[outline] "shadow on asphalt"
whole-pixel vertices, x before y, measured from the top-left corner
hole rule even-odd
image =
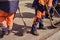
[[[14,35],[16,35],[16,36],[24,36],[25,32],[27,33],[30,33],[30,31],[29,30],[31,30],[31,26],[26,26],[26,27],[24,25],[19,25],[14,23],[14,25],[13,25],[13,30],[12,33],[14,33]],[[47,26],[48,29],[56,29],[56,28],[53,28],[51,26]],[[60,26],[60,22],[57,22],[55,25],[57,25]],[[13,32],[13,31],[17,31],[17,32]],[[28,29],[27,31],[24,30]],[[23,29],[25,27],[26,29]],[[2,34],[0,33],[0,34]],[[0,31],[1,32],[1,31]]]
[[[48,29],[56,29],[58,27],[56,26],[52,27],[54,26],[47,26]]]
[[[29,12],[24,12],[22,13],[23,17],[24,18],[33,18],[34,14]],[[20,14],[18,13],[16,13],[15,18],[21,18]]]
[[[23,36],[25,32],[27,33],[29,31],[25,31],[26,29],[22,29],[25,27],[24,25],[19,25],[14,23],[13,31],[18,31],[16,32],[12,32],[17,36]],[[26,27],[28,29],[32,29],[31,28],[30,26],[26,26]]]
[[[24,36],[25,33],[30,33],[30,31],[29,30],[31,30],[31,26],[26,26],[26,29],[23,29],[25,26],[24,25],[19,25],[14,23],[13,31],[17,31],[17,32],[13,32],[16,36]],[[48,29],[56,29],[57,28],[51,27],[51,26],[47,26]],[[60,22],[56,23],[55,25],[59,24]],[[26,32],[25,30],[27,30]],[[28,29],[28,30],[27,29]],[[43,30],[43,29],[42,30]]]
[[[54,24],[55,26],[54,27],[50,26],[47,26],[48,29],[55,29],[59,27],[60,25],[60,21]]]
[[[25,3],[26,5],[25,6],[29,8],[33,9],[32,4],[33,3]]]
[[[60,26],[60,21],[55,24],[56,26]]]

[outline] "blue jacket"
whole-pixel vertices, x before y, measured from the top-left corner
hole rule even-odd
[[[32,7],[37,8],[38,2],[37,0],[34,0],[32,6]]]
[[[0,0],[0,9],[4,11],[9,12],[9,13],[12,12],[16,13],[18,6],[19,1],[18,0],[12,1],[10,0],[6,1],[2,1]]]
[[[33,7],[38,10],[42,12],[45,11],[45,6],[43,6],[43,5],[38,3],[38,0],[34,0],[32,6]]]

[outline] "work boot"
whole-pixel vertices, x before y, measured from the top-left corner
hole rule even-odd
[[[9,35],[12,31],[13,30],[8,30],[7,35]]]
[[[41,29],[45,30],[47,28],[44,28],[44,24],[43,23],[39,23],[39,28],[37,29]]]
[[[0,31],[0,38],[3,38],[5,33],[1,30]]]
[[[36,31],[35,31],[31,30],[31,34],[35,35],[36,36],[40,35],[38,34],[36,29]]]
[[[7,29],[9,28],[2,28],[2,32],[3,31],[5,35],[8,35],[9,30]]]
[[[43,26],[39,26],[38,30],[39,29],[41,29],[45,30],[47,29]]]
[[[32,34],[36,36],[38,36],[37,29],[33,24],[31,31],[31,35]]]

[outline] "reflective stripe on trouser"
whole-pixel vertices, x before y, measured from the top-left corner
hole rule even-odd
[[[42,26],[44,26],[43,21],[45,14],[45,10],[43,13],[38,10],[35,11],[36,13],[34,17],[34,21],[32,27],[32,28],[35,32],[37,24],[39,23],[40,28]]]
[[[7,28],[9,25],[9,28],[12,27],[14,18],[14,13],[8,13],[2,10],[0,10],[0,23],[2,23],[2,26],[5,26],[4,21],[6,21]]]

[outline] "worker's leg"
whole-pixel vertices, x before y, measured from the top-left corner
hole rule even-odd
[[[8,14],[7,18],[6,22],[7,20],[7,26],[9,30],[12,30],[13,24],[14,17],[14,13],[9,13],[11,14]]]
[[[38,23],[37,12],[37,10],[35,10],[35,14],[34,19],[31,30],[31,33],[35,35],[38,35],[37,31],[37,27],[36,27]]]
[[[44,26],[44,22],[45,14],[45,10],[44,12],[40,12],[41,14],[39,15],[41,15],[39,23],[39,29],[45,29]]]
[[[0,11],[0,19],[1,29],[2,33],[1,36],[3,36],[8,29],[7,30],[6,18],[7,14],[8,15],[5,11],[1,10]]]

